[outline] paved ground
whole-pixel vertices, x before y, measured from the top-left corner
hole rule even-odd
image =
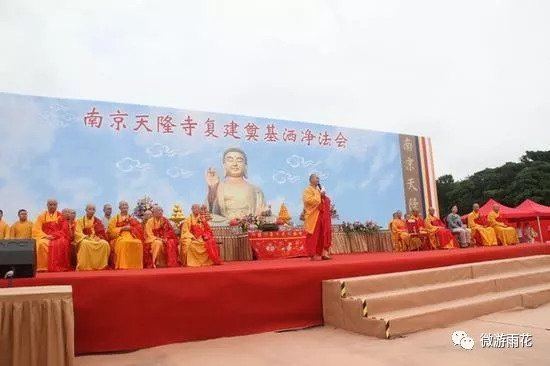
[[[257,366],[287,366],[298,365],[302,366],[385,365],[427,366],[432,365],[444,366],[511,365],[550,365],[550,304],[536,309],[519,309],[493,314],[442,329],[435,329],[413,334],[406,337],[392,340],[383,340],[360,335],[328,327],[321,327],[299,331],[279,333],[268,333],[246,336],[168,345],[121,354],[83,356],[76,359],[76,366],[106,366],[113,365],[136,366],[175,366],[179,365],[192,366],[250,365]],[[482,348],[480,338],[482,333],[528,334],[532,335],[532,348]],[[474,350],[466,350],[454,345],[451,340],[452,333],[458,329],[462,330],[475,340]]]

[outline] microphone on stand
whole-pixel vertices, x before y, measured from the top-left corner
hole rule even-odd
[[[11,267],[11,270],[7,271],[4,276],[5,277],[3,278],[8,280],[8,287],[12,287],[13,278],[15,275],[15,271],[13,267]]]

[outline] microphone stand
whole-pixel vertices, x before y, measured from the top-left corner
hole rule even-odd
[[[12,266],[11,269],[12,270],[7,271],[4,276],[5,277],[3,278],[8,280],[8,285],[7,287],[9,288],[13,286],[13,279],[15,274],[15,270]]]

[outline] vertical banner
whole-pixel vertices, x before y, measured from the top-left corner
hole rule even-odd
[[[422,170],[419,146],[419,141],[418,137],[410,135],[401,135],[399,137],[401,160],[403,171],[403,186],[405,199],[406,211],[409,212],[414,209],[418,209],[424,217],[426,213],[424,198],[424,186],[421,172]]]

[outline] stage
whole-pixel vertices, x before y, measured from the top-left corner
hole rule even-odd
[[[321,280],[411,270],[433,267],[550,253],[550,244],[522,244],[514,246],[399,253],[370,253],[335,255],[331,261],[311,261],[307,258],[284,259],[225,263],[220,266],[200,268],[179,268],[85,272],[41,273],[35,278],[14,280],[14,286],[72,285],[75,316],[75,345],[77,354],[132,350],[172,343],[304,327],[322,324]]]

